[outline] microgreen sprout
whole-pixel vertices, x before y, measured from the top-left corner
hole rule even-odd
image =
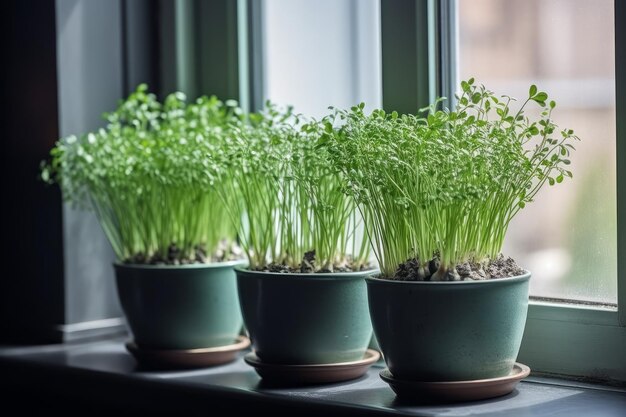
[[[400,266],[408,260],[418,260],[418,279],[443,280],[459,280],[456,266],[465,262],[484,263],[500,254],[508,226],[515,215],[529,203],[546,183],[554,185],[573,175],[567,168],[573,141],[579,140],[572,130],[558,130],[551,117],[556,103],[532,85],[528,96],[516,112],[512,108],[513,98],[499,97],[470,79],[462,82],[456,110],[437,110],[442,100],[421,111],[427,116],[403,115],[377,110],[368,115],[363,110],[363,104],[347,110],[336,110],[325,120],[336,127],[328,136],[329,154],[335,167],[345,175],[347,193],[353,197],[363,215],[383,277],[394,278]],[[541,112],[537,120],[529,120],[524,111],[529,104],[539,105]]]
[[[221,150],[223,141],[231,121],[238,118],[239,109],[226,105],[214,97],[202,97],[188,105],[183,93],[170,94],[161,104],[153,94],[148,94],[146,85],[141,85],[113,112],[105,115],[106,127],[79,137],[71,136],[59,140],[51,153],[51,162],[44,164],[42,173],[43,179],[60,183],[65,199],[76,206],[93,209],[118,258],[124,262],[147,263],[173,263],[210,262],[213,255],[222,260],[227,258],[229,245],[235,239],[235,231],[228,219],[223,203],[217,192],[216,156]]]
[[[223,175],[233,180],[223,182],[222,195],[233,220],[244,219],[239,228],[240,243],[248,255],[250,268],[260,270],[315,272],[357,271],[365,267],[369,253],[368,239],[357,233],[361,222],[352,200],[341,191],[342,183],[338,172],[333,171],[328,161],[327,149],[321,141],[327,126],[315,121],[306,121],[290,109],[280,109],[268,103],[264,111],[250,115],[249,121],[234,128],[225,154]]]

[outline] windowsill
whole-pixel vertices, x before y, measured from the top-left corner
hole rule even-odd
[[[272,410],[310,413],[436,416],[497,415],[516,416],[618,416],[626,410],[626,390],[586,384],[577,384],[556,379],[531,377],[519,383],[517,388],[511,395],[490,400],[469,403],[434,405],[407,405],[398,402],[390,388],[378,377],[379,367],[373,367],[360,379],[332,385],[281,389],[264,386],[254,370],[245,364],[241,357],[233,363],[212,368],[187,371],[153,372],[137,371],[134,359],[125,351],[123,338],[98,341],[42,346],[12,347],[0,347],[0,364],[5,385],[9,380],[14,389],[21,384],[34,401],[42,390],[63,393],[63,398],[80,397],[81,401],[105,406],[115,404],[127,411],[133,408],[140,411],[201,411],[208,414],[216,407],[222,410]]]

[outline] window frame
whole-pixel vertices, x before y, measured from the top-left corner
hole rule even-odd
[[[618,320],[621,327],[626,327],[626,215],[620,216],[620,212],[626,212],[626,190],[623,185],[626,181],[626,27],[617,23],[626,21],[626,3],[614,0],[615,18],[615,71],[616,77],[615,81],[616,89],[616,143],[617,165],[617,245],[618,271]]]
[[[616,92],[617,214],[618,307],[585,304],[574,301],[547,301],[531,296],[525,332],[518,360],[530,366],[535,374],[547,374],[606,381],[626,381],[626,190],[623,185],[626,181],[626,28],[616,22],[626,21],[626,3],[615,0],[615,14]],[[457,38],[457,0],[381,0],[383,101],[386,110],[408,111],[425,107],[428,103],[424,101],[439,96],[452,97],[456,85],[457,63],[456,50]],[[418,92],[394,87],[398,85],[414,85],[416,80],[406,80],[407,74],[397,71],[401,60],[416,67]],[[413,48],[405,48],[402,54],[394,53],[393,49],[405,47],[408,39]],[[399,26],[397,16],[404,16]],[[385,46],[393,50],[385,52]]]

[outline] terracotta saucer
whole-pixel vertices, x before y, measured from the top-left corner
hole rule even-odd
[[[380,354],[377,350],[368,349],[365,354],[363,359],[355,361],[329,364],[291,365],[263,363],[254,352],[247,353],[244,358],[245,362],[254,367],[256,371],[266,382],[279,383],[286,383],[299,385],[320,384],[331,383],[349,380],[357,378],[366,373],[367,369],[379,359]]]
[[[439,382],[426,382],[402,380],[395,379],[387,368],[380,372],[380,377],[389,384],[398,397],[404,400],[411,399],[422,401],[445,401],[449,402],[478,400],[502,396],[511,393],[519,381],[529,375],[530,371],[529,367],[520,363],[515,363],[512,372],[507,376],[487,379],[463,381]]]
[[[173,369],[207,367],[224,364],[235,360],[238,352],[246,348],[250,345],[250,340],[244,336],[238,336],[236,342],[229,345],[207,348],[202,348],[182,350],[156,350],[139,348],[134,342],[130,342],[126,343],[126,349],[133,355],[140,365],[148,368]]]

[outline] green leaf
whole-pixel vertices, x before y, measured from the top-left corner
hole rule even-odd
[[[537,86],[533,84],[533,85],[530,86],[529,93],[529,97],[534,97],[537,92]]]

